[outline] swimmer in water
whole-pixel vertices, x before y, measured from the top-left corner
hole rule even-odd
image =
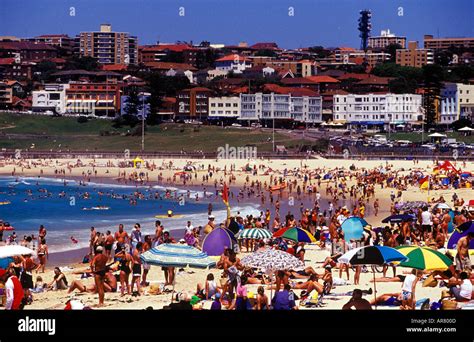
[[[71,241],[75,244],[79,243],[78,242],[77,238],[76,240],[72,235],[71,237]]]

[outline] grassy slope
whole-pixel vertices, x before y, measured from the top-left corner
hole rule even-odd
[[[30,115],[17,115],[0,113],[0,132],[12,134],[26,134],[35,136],[16,136],[12,139],[0,135],[0,148],[30,148],[33,143],[37,150],[63,149],[80,150],[106,150],[121,151],[128,149],[135,151],[140,149],[141,143],[141,136],[123,136],[119,135],[105,136],[100,136],[100,131],[116,131],[122,134],[131,128],[125,127],[114,129],[110,121],[93,119],[86,123],[77,123],[76,118],[34,116]],[[272,147],[271,138],[271,133],[252,130],[232,128],[224,129],[214,126],[203,126],[197,132],[191,125],[167,124],[156,126],[149,126],[145,138],[145,145],[147,151],[192,151],[200,150],[207,151],[216,151],[218,147],[226,144],[237,147],[252,144],[256,145],[259,151],[271,151]],[[276,133],[275,138],[277,144],[282,144],[288,147],[297,146],[302,143],[309,143]]]

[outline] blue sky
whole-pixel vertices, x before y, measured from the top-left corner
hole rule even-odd
[[[263,41],[276,41],[281,47],[290,48],[318,45],[328,46],[347,46],[358,47],[360,43],[357,28],[359,9],[372,9],[372,35],[378,35],[380,30],[389,28],[394,33],[406,36],[408,40],[417,40],[422,43],[424,33],[438,36],[474,36],[474,0],[179,0],[0,0],[0,35],[13,35],[21,37],[30,37],[41,34],[66,33],[73,36],[82,31],[98,30],[100,23],[111,23],[113,30],[130,32],[139,37],[140,44],[151,44],[158,40],[162,42],[174,42],[178,40],[198,42],[208,40],[214,43],[235,44],[244,40],[250,44]],[[178,14],[180,6],[185,7],[185,16],[181,18]],[[70,6],[75,8],[75,16],[69,16]],[[289,7],[294,7],[294,17],[288,15]],[[399,7],[403,7],[403,16],[398,15]]]

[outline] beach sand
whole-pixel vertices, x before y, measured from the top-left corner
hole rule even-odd
[[[359,168],[371,168],[390,165],[392,169],[407,172],[411,169],[420,169],[430,172],[433,166],[433,161],[419,161],[415,166],[413,161],[399,160],[382,161],[366,160],[333,160],[320,158],[301,160],[200,160],[172,159],[173,167],[153,170],[140,170],[148,173],[150,184],[161,184],[182,188],[205,188],[209,191],[214,191],[214,180],[228,182],[230,166],[234,164],[237,171],[246,165],[263,165],[272,169],[277,178],[286,169],[291,170],[305,166],[311,169],[318,168],[328,170],[338,167],[349,168],[352,164]],[[6,165],[0,168],[0,175],[11,175],[15,168],[15,176],[67,178],[83,179],[89,181],[89,177],[82,176],[91,171],[90,182],[96,182],[106,179],[116,184],[119,171],[128,175],[138,169],[131,168],[120,168],[107,166],[108,160],[81,160],[85,167],[75,167],[68,171],[67,166],[75,164],[76,160],[61,159],[52,161],[39,160],[35,162],[43,166],[22,168],[18,161],[6,161]],[[171,294],[152,295],[146,294],[140,297],[120,297],[119,293],[107,293],[105,297],[106,309],[143,309],[150,306],[157,310],[171,302]],[[46,273],[42,275],[46,283],[52,280],[52,269],[53,265],[68,266],[68,270],[64,271],[69,281],[80,278],[73,271],[84,269],[87,265],[76,263],[81,261],[85,251],[78,250],[51,256]],[[218,281],[222,271],[215,269],[208,270],[190,269],[177,274],[175,290],[194,292],[198,283],[204,283],[207,273],[213,273]],[[201,175],[206,171],[198,171],[198,178],[183,184],[178,179],[173,180],[174,173],[183,169],[188,163],[205,165],[206,170],[209,164],[222,170],[227,165],[227,175],[220,171],[207,183],[203,183]],[[62,309],[71,296],[64,291],[49,291],[45,293],[34,294],[34,303],[25,309]],[[391,188],[382,189],[377,185],[375,196],[380,202],[380,209],[377,218],[373,214],[372,199],[367,207],[365,219],[374,227],[382,225],[381,220],[390,214],[390,196]],[[415,187],[411,187],[403,193],[403,201],[425,201],[429,198],[443,196],[449,204],[454,190],[438,190],[427,192]],[[307,245],[306,250],[306,265],[311,266],[319,273],[324,273],[320,265],[329,254],[328,250],[322,250],[315,245]],[[249,181],[269,182],[269,176],[264,174],[259,170],[258,175],[254,176],[250,172],[239,171],[231,172],[236,180],[231,184],[232,188],[244,186],[248,177]],[[359,285],[338,286],[331,291],[338,293],[344,293],[355,288],[367,289],[375,287],[371,281],[373,273],[362,273]],[[416,291],[416,299],[428,298],[432,301],[439,300],[442,288],[424,288],[419,284]],[[289,194],[285,194],[280,212],[284,215],[289,209],[299,215],[299,205],[302,201],[306,207],[312,207],[311,199],[296,201],[293,205],[285,202]],[[329,297],[325,299],[323,309],[340,309],[348,300],[349,296]],[[377,283],[377,294],[400,292],[402,283]],[[163,283],[164,277],[160,267],[152,267],[147,278],[152,284]],[[97,294],[75,294],[85,305],[93,305],[97,303]],[[473,189],[460,189],[455,192],[467,202],[474,197]],[[168,165],[171,159],[160,160],[146,160],[158,166]],[[470,161],[463,170],[474,171],[474,164]],[[323,181],[321,196],[324,202],[326,185]],[[248,285],[248,290],[256,293],[257,285]],[[65,175],[59,175],[54,171],[66,169]],[[409,269],[398,268],[397,273],[409,272]],[[193,226],[206,224],[206,222],[193,222]],[[339,276],[339,270],[333,270],[333,276]],[[90,278],[83,281],[87,284],[94,281]],[[392,276],[392,270],[388,269],[387,276]],[[353,282],[353,274],[351,270],[350,281]],[[158,183],[158,175],[164,179]],[[264,212],[266,204],[259,208]],[[366,296],[369,301],[374,295]],[[232,199],[231,206],[237,204]],[[268,296],[271,290],[266,290]],[[179,239],[183,236],[174,236]],[[27,165],[22,160],[23,166]]]

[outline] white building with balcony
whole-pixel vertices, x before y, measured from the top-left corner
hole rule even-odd
[[[422,103],[422,96],[417,94],[362,94],[334,95],[333,113],[335,121],[346,123],[352,126],[365,126],[365,128],[386,127],[390,125],[411,125],[420,124],[423,118],[423,114],[421,109]]]
[[[293,96],[289,94],[279,94],[271,93],[267,94],[259,93],[253,94],[241,94],[240,99],[241,113],[239,120],[259,121],[260,120],[291,120],[304,123],[320,123],[322,120],[322,99],[318,96]]]
[[[240,109],[240,98],[236,96],[231,97],[227,97],[209,97],[209,108],[208,115],[210,120],[214,119],[235,118],[239,118],[241,110]]]
[[[66,91],[69,87],[69,84],[46,84],[43,90],[35,91],[32,92],[32,107],[33,111],[42,112],[48,111],[52,111],[58,113],[64,113],[66,106]]]
[[[441,91],[441,106],[439,123],[443,124],[448,124],[459,119],[464,118],[470,120],[474,120],[474,85],[471,85],[459,83],[446,83]]]

